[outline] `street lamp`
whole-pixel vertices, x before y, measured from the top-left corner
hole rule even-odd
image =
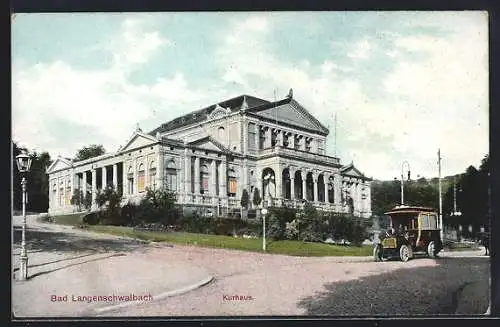
[[[22,235],[21,249],[20,260],[20,280],[26,280],[27,278],[28,259],[26,247],[25,232],[26,234],[26,185],[27,183],[25,175],[29,172],[31,166],[32,158],[24,152],[16,156],[17,165],[19,172],[23,175],[21,183],[22,187],[22,212],[23,216]]]
[[[268,212],[269,211],[265,208],[264,207],[261,211],[263,219],[263,240],[262,247],[263,251],[266,251],[266,216]]]
[[[407,174],[408,178],[408,182],[410,179],[410,164],[406,160],[402,163],[401,170],[401,206],[405,205],[404,204],[404,165],[407,164],[407,168],[408,170]]]

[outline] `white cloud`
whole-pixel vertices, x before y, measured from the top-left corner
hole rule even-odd
[[[372,49],[372,45],[368,40],[364,39],[355,43],[353,48],[351,52],[348,53],[348,56],[354,59],[365,60],[369,58],[370,56],[370,52]]]
[[[374,79],[375,83],[385,86],[388,94],[370,95],[363,88],[360,80],[342,77],[335,73],[350,68],[337,65],[333,59],[326,58],[316,71],[311,65],[288,62],[274,55],[269,48],[272,24],[261,22],[268,28],[259,30],[249,28],[244,20],[232,25],[218,53],[219,65],[225,69],[224,80],[245,85],[252,85],[258,95],[272,99],[272,90],[276,88],[283,90],[293,87],[295,98],[324,123],[333,127],[333,112],[338,112],[339,123],[338,130],[339,136],[346,144],[338,144],[341,158],[345,164],[354,159],[356,165],[368,175],[378,178],[392,179],[399,170],[402,160],[411,161],[415,174],[431,177],[437,175],[436,154],[438,147],[443,151],[443,173],[451,174],[462,171],[470,164],[476,164],[488,152],[487,117],[488,100],[487,89],[487,24],[470,24],[461,26],[445,25],[456,28],[454,36],[438,38],[420,36],[404,37],[397,33],[385,33],[395,41],[396,47],[383,51],[397,61],[395,68],[386,79]],[[346,51],[349,57],[368,62],[372,51],[377,45],[366,39],[361,39]],[[405,62],[404,52],[425,52],[429,55],[423,59],[407,57]],[[377,144],[379,138],[384,144]]]
[[[79,147],[92,143],[103,143],[106,149],[113,151],[128,138],[136,123],[147,121],[155,117],[162,120],[168,115],[175,114],[174,110],[156,110],[160,107],[172,109],[186,102],[189,106],[202,101],[203,92],[192,90],[182,74],[178,73],[171,78],[161,77],[152,85],[133,84],[128,78],[128,73],[147,61],[168,42],[155,31],[145,30],[143,22],[136,19],[128,19],[124,22],[122,32],[112,45],[116,45],[114,56],[115,61],[111,68],[99,70],[79,70],[62,61],[28,66],[21,64],[13,66],[12,84],[13,88],[12,102],[13,106],[13,139],[19,141],[29,147],[36,147],[57,154],[72,156]],[[79,125],[85,132],[85,139],[71,139],[71,135],[76,135],[71,129]],[[69,129],[67,133],[68,138],[64,139],[59,135],[65,135],[65,128]]]
[[[113,53],[114,68],[120,71],[129,70],[133,69],[140,65],[145,63],[164,46],[171,46],[172,42],[166,39],[157,31],[150,31],[146,30],[145,19],[131,18],[126,18],[122,24],[122,30],[121,35],[117,38],[110,41],[108,50]]]

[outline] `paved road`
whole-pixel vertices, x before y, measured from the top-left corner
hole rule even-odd
[[[112,251],[141,251],[148,262],[167,262],[171,265],[191,265],[205,269],[216,279],[203,287],[184,294],[95,314],[105,316],[152,316],[275,315],[386,315],[451,314],[457,311],[466,314],[484,314],[488,305],[489,259],[476,253],[445,253],[442,258],[436,260],[424,258],[412,260],[406,263],[392,261],[379,263],[368,261],[364,258],[306,258],[184,246],[167,247],[160,244],[153,246],[103,235],[73,230],[69,227],[39,224],[38,228],[44,228],[75,236],[72,242],[58,243],[57,237],[51,241],[41,240],[34,243],[33,250],[37,248],[46,252],[55,247],[79,249],[89,248],[102,250],[106,254]],[[130,284],[135,281],[126,271],[119,275]],[[142,278],[149,277],[146,270]]]
[[[167,260],[158,260],[148,254],[154,247],[135,240],[74,229],[70,227],[39,223],[30,217],[27,241],[29,252],[29,268],[27,281],[14,280],[12,290],[12,305],[14,313],[17,317],[78,316],[94,316],[118,307],[126,308],[139,302],[149,302],[196,287],[210,281],[213,277],[201,266],[186,262],[174,262]],[[13,258],[14,276],[18,276],[21,231],[18,226],[20,219],[16,217],[14,221],[14,241]]]
[[[461,314],[483,314],[488,307],[489,289],[489,259],[481,256],[459,257],[455,255],[435,260],[423,258],[404,263],[395,261],[378,263],[348,260],[344,262],[339,258],[300,258],[233,251],[185,247],[173,249],[167,253],[158,250],[155,256],[176,260],[196,262],[208,268],[215,277],[215,281],[209,285],[184,295],[133,307],[126,311],[120,310],[107,314],[117,316],[127,315],[152,316],[259,315],[383,315],[408,315],[453,314],[458,308]],[[464,305],[463,296],[472,296],[471,300]],[[237,298],[232,295],[242,296]]]

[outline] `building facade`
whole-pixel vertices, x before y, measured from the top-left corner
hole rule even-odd
[[[78,209],[69,203],[76,190],[91,194],[94,209],[97,191],[111,185],[122,192],[124,202],[138,202],[148,189],[165,188],[175,192],[177,202],[185,207],[198,208],[213,214],[225,214],[232,210],[239,212],[243,189],[248,191],[251,204],[256,188],[263,200],[260,206],[277,206],[302,207],[307,200],[319,209],[338,212],[351,212],[358,216],[371,217],[371,179],[365,176],[351,164],[343,166],[339,159],[325,154],[326,138],[329,131],[301,105],[294,99],[291,92],[285,99],[273,102],[246,95],[239,96],[177,118],[147,133],[137,128],[126,144],[115,152],[77,162],[59,156],[47,170],[49,177],[49,214],[58,214],[74,212]]]

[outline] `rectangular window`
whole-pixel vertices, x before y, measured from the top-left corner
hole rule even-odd
[[[209,180],[208,176],[204,176],[202,177],[201,186],[201,191],[203,194],[208,193],[209,185]]]
[[[150,169],[149,178],[149,183],[150,187],[154,190],[156,189],[156,168],[152,168]]]
[[[228,193],[232,194],[236,194],[237,186],[237,182],[235,177],[229,179],[229,184]]]
[[[70,205],[71,203],[71,189],[69,186],[66,190],[66,205]]]
[[[254,123],[249,123],[248,128],[248,149],[253,150],[255,149],[256,143],[255,145],[255,141],[256,135],[255,137],[256,131],[256,127]]]
[[[64,188],[60,188],[59,201],[59,206],[63,206],[64,204]]]
[[[140,171],[138,174],[138,192],[144,192],[145,190],[145,173],[144,171]]]
[[[128,185],[128,194],[133,194],[133,185],[134,181],[133,178],[133,174],[128,174],[128,179],[127,177]]]

